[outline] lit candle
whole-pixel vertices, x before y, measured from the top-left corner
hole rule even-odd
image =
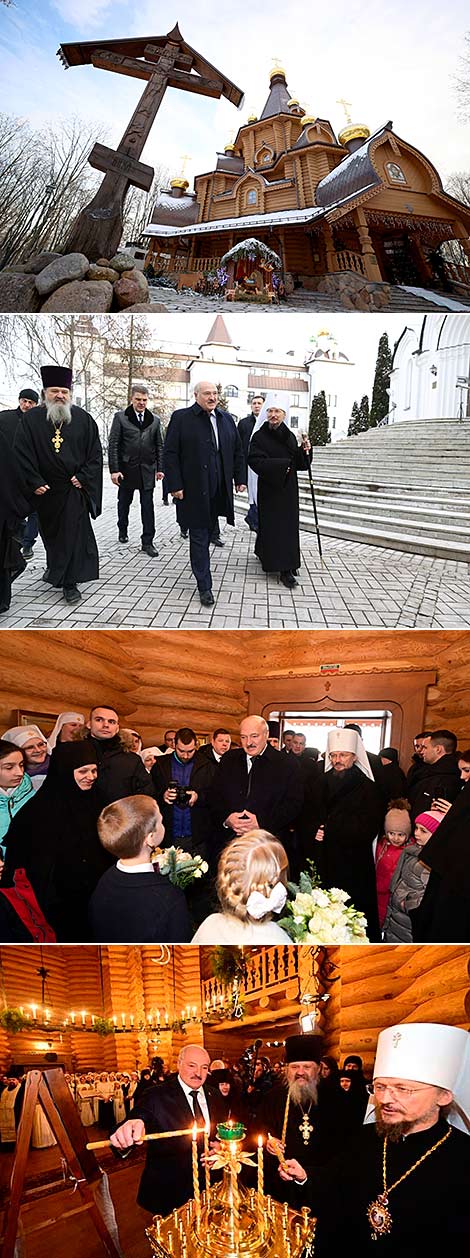
[[[134,1015],[130,1015],[130,1024],[133,1029],[134,1026]]]
[[[81,1013],[81,1017],[82,1025],[85,1026],[86,1018],[86,1011],[82,1010]]]
[[[206,1125],[204,1129],[204,1144],[205,1166],[205,1179],[206,1201],[206,1207],[209,1208],[210,1202],[210,1177],[209,1154],[209,1127]]]
[[[260,1135],[257,1142],[258,1147],[257,1166],[258,1170],[257,1183],[258,1194],[259,1200],[264,1194],[264,1177],[263,1154],[263,1137]]]
[[[157,1026],[160,1027],[160,1023],[161,1019],[160,1010],[158,1009],[157,1008],[156,1013]]]
[[[50,1013],[49,1009],[46,1008],[45,1011],[45,1019],[46,1023],[50,1021]]]
[[[93,1027],[95,1024],[95,1015],[92,1015],[91,1018],[91,1022]]]
[[[113,1015],[112,1020],[115,1028],[117,1025],[117,1017]]]
[[[223,1008],[224,1000],[223,994],[221,994],[219,1000],[220,1009],[221,1008]]]
[[[199,1176],[198,1159],[197,1136],[197,1124],[194,1122],[192,1133],[192,1160],[193,1182],[193,1192],[196,1209],[197,1220],[197,1224],[199,1227],[200,1213],[200,1195]]]
[[[216,996],[215,991],[212,996],[212,1006],[215,1011],[216,1005]]]
[[[31,1008],[33,1019],[36,1020],[37,1010],[37,1006],[35,1005],[31,1005]]]
[[[122,1026],[125,1027],[126,1023],[126,1016],[124,1012],[123,1014],[122,1012],[121,1017]]]
[[[169,1023],[169,1015],[167,1010],[165,1008],[165,1023],[167,1027]]]
[[[72,1025],[75,1025],[75,1014],[72,1010],[71,1012],[71,1019]]]
[[[238,1245],[240,1222],[240,1203],[237,1172],[236,1168],[237,1154],[237,1142],[234,1141],[230,1148],[231,1158],[230,1168],[231,1188],[233,1219],[233,1228],[235,1245]]]
[[[184,1007],[181,1011],[181,1020],[184,1021],[185,1019],[185,1012]]]
[[[23,1015],[23,1007],[20,1006],[19,1009],[21,1015]]]
[[[192,1017],[195,1018],[196,1018],[197,1014],[197,1007],[195,1004],[192,1008]]]
[[[210,1013],[209,1012],[210,1007],[210,1003],[208,999],[207,999],[205,1003],[206,1014]]]

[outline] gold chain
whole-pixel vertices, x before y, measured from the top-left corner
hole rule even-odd
[[[447,1140],[451,1134],[451,1129],[449,1128],[448,1132],[435,1144],[418,1160],[394,1183],[388,1187],[386,1181],[386,1157],[388,1137],[384,1138],[383,1159],[383,1190],[385,1197],[402,1182],[423,1162]]]

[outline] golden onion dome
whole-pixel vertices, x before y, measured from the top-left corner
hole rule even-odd
[[[349,124],[338,133],[338,141],[343,147],[349,142],[355,139],[359,139],[364,140],[368,139],[371,134],[369,128],[364,124]]]
[[[170,181],[170,188],[179,188],[186,189],[189,185],[189,181],[182,177],[178,177]]]

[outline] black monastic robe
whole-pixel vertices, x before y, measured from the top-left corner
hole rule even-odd
[[[297,470],[307,470],[312,456],[299,447],[294,433],[289,430],[284,422],[277,428],[271,428],[266,421],[251,439],[248,454],[248,464],[258,477],[258,499],[259,527],[255,550],[265,572],[296,571],[300,566],[299,511],[299,499]]]
[[[350,1124],[344,1096],[323,1091],[319,1086],[317,1103],[303,1106],[290,1102],[288,1106],[285,1144],[285,1159],[295,1158],[314,1179],[317,1168],[326,1167],[350,1138]],[[273,1087],[265,1096],[256,1116],[255,1125],[266,1141],[269,1134],[278,1139],[282,1138],[288,1091],[287,1086],[283,1083]],[[279,1159],[266,1151],[264,1160],[265,1168],[265,1191],[296,1209],[309,1203],[308,1193],[294,1183],[288,1183],[279,1177]]]
[[[320,772],[308,781],[303,812],[302,833],[304,857],[314,860],[324,888],[338,887],[348,892],[352,905],[366,916],[368,924],[368,936],[370,941],[380,940],[375,867],[372,845],[383,824],[385,807],[379,787],[354,764],[351,769],[337,775],[334,770]],[[322,824],[325,828],[323,842],[315,842],[315,835]]]
[[[46,549],[50,583],[57,588],[97,579],[99,572],[98,551],[90,520],[100,515],[102,492],[102,450],[97,426],[91,415],[73,404],[71,424],[61,427],[63,442],[58,452],[52,443],[54,428],[48,420],[45,406],[34,408],[24,415],[15,440],[14,451],[27,496],[32,497],[39,517],[41,532]],[[34,491],[46,483],[50,488],[44,495],[36,495]],[[80,482],[83,489],[78,489],[70,483],[74,475]]]
[[[23,529],[22,522],[29,509],[19,482],[17,467],[7,437],[0,430],[0,611],[8,610],[10,605],[12,581],[25,570],[26,565],[21,553],[21,545]]]

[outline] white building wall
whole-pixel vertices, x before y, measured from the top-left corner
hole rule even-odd
[[[330,436],[333,443],[347,435],[352,406],[355,399],[352,363],[328,359],[315,359],[308,365],[309,387],[309,410],[314,396],[324,390],[326,398],[328,412]]]
[[[395,354],[390,390],[391,422],[404,422],[409,419],[452,418],[459,416],[462,396],[464,415],[468,408],[467,395],[456,387],[458,377],[470,377],[470,315],[462,314],[457,316],[448,316],[445,320],[440,316],[427,316],[420,352],[417,334],[410,329],[406,331]]]

